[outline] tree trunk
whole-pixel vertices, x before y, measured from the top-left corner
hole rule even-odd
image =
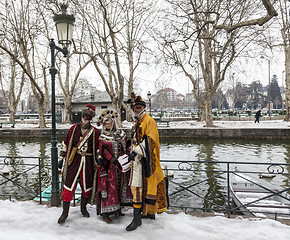
[[[130,106],[130,105],[124,103],[123,105],[122,105],[126,112],[126,120],[130,122],[131,121],[133,121],[132,110]]]
[[[285,83],[286,87],[285,94],[285,101],[286,111],[284,119],[286,121],[290,121],[290,46],[286,46],[288,47],[285,47]]]
[[[39,104],[38,110],[39,116],[39,128],[46,128],[45,115],[44,117],[45,112],[44,108]]]
[[[213,125],[212,115],[211,98],[207,99],[205,99],[203,103],[203,117],[206,124],[205,127],[215,127],[214,123]]]
[[[72,123],[72,105],[71,98],[65,98],[64,104],[66,112],[65,117],[64,123]]]
[[[121,113],[121,104],[117,101],[112,101],[112,103],[113,107],[118,114],[119,117],[117,119],[117,124],[118,128],[122,128]]]
[[[9,121],[11,122],[15,122],[15,113],[14,109],[10,109],[9,112]]]

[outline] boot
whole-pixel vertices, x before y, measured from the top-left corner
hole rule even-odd
[[[136,228],[142,224],[141,215],[141,208],[134,208],[133,220],[132,221],[126,228],[127,231],[131,231],[136,229]]]
[[[122,213],[121,209],[119,209],[115,214],[115,215],[120,216],[124,216],[126,215]]]
[[[103,215],[103,220],[107,223],[111,223],[112,221],[110,217],[108,216],[110,215]]]
[[[85,197],[81,196],[81,202],[80,206],[81,208],[81,212],[83,216],[84,217],[85,217],[89,218],[90,216],[89,212],[88,212],[86,207],[87,203],[87,199]]]
[[[58,222],[59,224],[64,223],[68,216],[69,209],[70,205],[70,202],[63,201],[63,211],[60,217],[59,216]]]
[[[155,220],[155,214],[148,214],[147,212],[147,215],[141,216],[141,218],[146,219],[150,219]]]

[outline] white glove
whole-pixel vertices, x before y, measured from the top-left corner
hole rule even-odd
[[[125,154],[121,156],[117,159],[121,166],[122,170],[123,173],[127,172],[130,168],[130,161],[128,160],[128,156],[129,155]]]

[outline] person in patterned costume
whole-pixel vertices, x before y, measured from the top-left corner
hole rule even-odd
[[[98,125],[102,125],[102,130],[99,139],[99,145],[100,157],[98,161],[99,165],[98,170],[97,205],[97,214],[102,216],[105,222],[110,223],[112,222],[110,215],[114,214],[120,216],[124,216],[121,211],[121,206],[132,205],[132,196],[130,188],[128,185],[130,174],[130,164],[128,161],[128,154],[129,149],[127,145],[127,138],[123,130],[117,129],[116,124],[116,118],[119,116],[113,111],[109,110],[105,110],[99,117]]]
[[[167,204],[166,183],[160,163],[160,158],[159,135],[157,125],[154,119],[145,112],[146,103],[140,97],[132,93],[131,98],[128,102],[130,103],[135,116],[136,122],[132,129],[131,152],[129,156],[129,160],[132,161],[132,167],[131,172],[130,185],[133,197],[133,204],[134,210],[132,222],[126,227],[126,231],[132,231],[142,224],[141,213],[143,218],[155,219],[155,213],[161,213],[167,210]]]
[[[95,195],[96,184],[94,184],[96,179],[96,174],[98,151],[99,143],[98,145],[99,133],[98,129],[92,126],[90,122],[95,115],[95,108],[92,104],[88,104],[82,111],[81,122],[73,125],[70,129],[66,138],[62,144],[62,149],[60,152],[60,156],[64,158],[64,164],[62,172],[62,178],[61,197],[63,201],[63,211],[57,222],[62,224],[68,217],[70,202],[73,198],[77,183],[79,181],[82,189],[81,202],[81,212],[84,217],[90,217],[89,213],[86,208],[86,205],[91,197]]]

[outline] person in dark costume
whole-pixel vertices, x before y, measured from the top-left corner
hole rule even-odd
[[[62,144],[62,149],[60,152],[60,156],[64,158],[64,164],[62,172],[62,178],[61,197],[63,201],[63,211],[57,222],[62,224],[68,217],[70,202],[73,198],[77,183],[80,182],[82,191],[80,207],[81,207],[81,212],[84,217],[88,217],[90,216],[86,206],[92,196],[95,196],[96,183],[96,174],[98,151],[99,143],[98,145],[99,133],[98,129],[92,126],[90,122],[95,115],[95,108],[92,104],[88,104],[82,111],[81,122],[73,125],[70,129],[66,138]],[[61,168],[61,161],[59,163]]]
[[[132,161],[130,184],[133,197],[133,205],[134,209],[132,222],[126,227],[126,231],[132,231],[142,224],[141,215],[142,213],[142,218],[147,218],[155,220],[155,213],[161,213],[167,210],[168,203],[167,198],[167,185],[160,163],[160,158],[159,135],[157,125],[154,119],[145,112],[146,103],[140,97],[132,93],[131,97],[133,98],[128,101],[130,103],[135,116],[136,122],[132,129],[131,152],[128,159]]]
[[[132,205],[132,196],[130,188],[128,185],[130,174],[130,163],[128,160],[128,155],[129,149],[127,145],[127,138],[124,131],[117,128],[116,123],[117,113],[110,110],[105,110],[99,117],[98,125],[102,125],[102,130],[99,139],[99,144],[100,158],[98,161],[99,165],[98,170],[97,204],[97,214],[102,216],[104,221],[108,223],[112,222],[110,215],[116,214],[114,215],[122,216],[121,207],[124,206]]]
[[[255,115],[255,123],[258,122],[259,124],[259,120],[261,116],[261,110],[258,110]]]

